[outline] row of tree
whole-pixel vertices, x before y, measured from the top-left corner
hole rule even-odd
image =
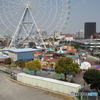
[[[37,71],[41,69],[41,63],[37,60],[32,61],[28,62],[20,61],[15,62],[16,66],[19,66],[22,70],[23,72],[23,68],[26,68],[30,70],[34,70],[34,74],[36,74],[36,70]],[[6,62],[4,63],[9,65],[9,69],[11,64],[11,61],[12,63],[11,58],[8,58],[4,61]]]
[[[30,70],[34,70],[34,74],[36,75],[36,71],[40,70],[41,68],[41,63],[37,60],[33,60],[35,61],[26,62],[26,63],[23,61],[16,62],[16,65],[22,68],[23,71],[23,68],[26,68]]]
[[[64,74],[65,78],[66,81],[67,75],[69,75],[69,74],[74,76],[81,71],[78,64],[74,62],[72,58],[66,57],[68,58],[62,58],[59,60],[58,61],[55,66],[55,72],[60,74]],[[26,62],[22,61],[19,61],[15,63],[16,65],[22,68],[23,71],[23,68],[26,68],[30,70],[34,70],[34,74],[36,74],[36,70],[37,71],[41,69],[41,64],[38,60],[34,60],[34,61],[24,63]],[[11,59],[9,58],[5,60],[5,63],[10,65],[11,63]]]
[[[60,74],[64,74],[65,78],[66,81],[67,75],[70,75],[77,76],[75,75],[81,72],[81,69],[80,69],[78,64],[74,62],[72,58],[66,57],[68,58],[62,58],[59,60],[58,61],[55,66],[55,72]],[[83,77],[83,79],[87,82],[85,83],[89,84],[91,89],[96,89],[97,93],[100,88],[100,71],[93,69],[89,69],[91,70],[86,71]],[[37,71],[41,69],[41,64],[38,60],[34,60],[34,61],[24,63],[26,62],[22,61],[16,62],[16,65],[22,68],[23,71],[23,68],[26,68],[30,70],[34,70],[34,74],[36,74],[36,70]],[[5,60],[5,63],[10,65],[11,63],[11,59],[9,58]]]

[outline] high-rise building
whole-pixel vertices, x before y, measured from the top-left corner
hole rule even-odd
[[[77,33],[77,38],[84,38],[84,31],[82,29],[78,32]]]
[[[86,22],[85,25],[85,30],[84,28],[85,36],[86,39],[92,38],[90,37],[93,36],[94,33],[96,33],[96,22]]]
[[[81,28],[81,30],[75,33],[72,33],[74,39],[77,39],[84,38],[84,32]]]

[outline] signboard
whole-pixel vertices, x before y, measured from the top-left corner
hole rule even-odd
[[[34,57],[42,56],[42,52],[32,52],[34,53]]]

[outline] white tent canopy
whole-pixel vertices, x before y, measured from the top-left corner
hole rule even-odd
[[[63,51],[61,48],[58,52],[57,50],[57,53],[66,53],[66,51]]]
[[[82,63],[81,64],[80,69],[85,69],[86,70],[90,68],[91,66],[92,65],[88,62],[84,62]]]

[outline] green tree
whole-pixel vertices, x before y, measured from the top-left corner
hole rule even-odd
[[[16,62],[16,65],[22,68],[22,71],[25,66],[25,62],[24,61],[23,61]]]
[[[54,38],[54,40],[55,42],[59,40],[59,39]]]
[[[80,44],[72,44],[72,46],[73,46],[77,49],[79,49],[80,48]]]
[[[34,70],[34,74],[36,75],[36,71],[40,70],[41,68],[41,63],[37,60],[35,60],[31,62],[27,62],[25,66],[26,66],[26,68],[30,70]]]
[[[6,58],[8,59],[5,59],[4,63],[9,65],[9,69],[10,68],[11,62],[11,58]]]
[[[50,36],[49,41],[53,41],[53,37],[52,39]]]
[[[83,79],[87,82],[85,83],[89,84],[91,89],[96,89],[97,93],[100,88],[100,71],[93,69],[89,69],[91,70],[86,71],[83,77]]]
[[[34,62],[34,69],[36,75],[36,71],[37,71],[41,69],[41,63],[37,60],[32,61]]]
[[[60,41],[59,44],[63,44],[63,41]]]
[[[29,42],[29,48],[35,47],[36,46],[35,42]]]
[[[74,76],[81,71],[79,67],[78,63],[74,63],[72,58],[66,57],[68,58],[62,58],[59,60],[58,61],[55,66],[55,72],[59,73],[60,74],[64,74],[65,78],[66,81],[67,76],[65,75],[72,74]]]
[[[100,63],[100,61],[97,60],[95,61],[94,62],[95,65],[99,65]]]
[[[30,70],[33,70],[33,63],[31,62],[26,62],[25,67],[26,68]]]

